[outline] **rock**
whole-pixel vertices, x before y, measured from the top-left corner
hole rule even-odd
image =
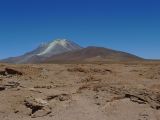
[[[144,103],[148,103],[153,109],[159,110],[160,108],[160,93],[155,92],[145,89],[141,90],[137,89],[133,89],[135,90],[125,91],[125,97],[131,98],[129,99],[134,102],[138,102],[140,104]]]
[[[122,86],[121,87],[109,85],[96,85],[92,87],[93,91],[98,92],[102,92],[100,93],[105,92],[106,94],[108,93],[118,95],[122,97],[118,97],[121,99],[128,98],[133,102],[136,102],[140,104],[148,104],[152,107],[151,108],[158,110],[160,109],[160,92],[157,92],[149,90],[145,88],[134,88],[130,87],[126,88]],[[91,88],[86,88],[89,89]]]
[[[51,114],[51,109],[48,105],[48,102],[40,98],[35,98],[29,97],[31,98],[27,98],[24,102],[24,103],[26,107],[31,109],[31,113],[30,114],[32,118],[42,117],[48,115],[50,112]]]
[[[4,86],[0,86],[0,91],[6,90],[5,89],[5,87]]]
[[[6,71],[4,70],[0,70],[0,75],[6,76]]]
[[[143,99],[139,98],[139,97],[128,94],[125,95],[126,98],[130,98],[131,101],[136,102],[140,104],[146,104],[144,103],[148,102]]]
[[[42,117],[50,114],[51,112],[51,108],[47,107],[43,107],[43,108],[39,110],[30,116],[33,118]]]
[[[5,68],[5,70],[8,74],[15,75],[22,75],[22,72],[19,71],[15,69],[11,68]]]
[[[48,101],[54,99],[56,99],[60,101],[66,101],[71,99],[71,96],[67,94],[61,94],[57,95],[52,95],[47,97],[47,99]]]
[[[19,71],[15,69],[11,68],[5,68],[4,70],[0,70],[0,75],[5,76],[11,77],[8,75],[22,75],[22,72]]]
[[[12,82],[8,82],[8,83],[4,85],[5,87],[10,89],[11,88],[16,88],[21,85],[20,84],[19,82],[10,81]]]

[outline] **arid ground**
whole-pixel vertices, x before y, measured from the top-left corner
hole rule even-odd
[[[153,63],[117,64],[41,64],[19,65],[1,64],[0,67],[0,120],[69,120],[160,120],[160,64],[152,62]]]

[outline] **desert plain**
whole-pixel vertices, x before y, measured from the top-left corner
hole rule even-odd
[[[25,64],[21,65],[5,64],[0,64],[0,120],[160,120],[160,62],[136,62],[134,63],[118,63],[100,64],[102,63],[94,64]]]

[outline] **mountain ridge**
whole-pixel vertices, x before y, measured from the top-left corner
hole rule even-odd
[[[129,53],[128,53],[120,51],[114,50],[108,48],[93,46],[91,46],[84,48],[77,44],[72,41],[65,39],[57,39],[50,42],[41,44],[37,48],[32,51],[28,52],[25,54],[17,57],[13,57],[2,60],[1,62],[10,63],[20,64],[27,63],[45,63],[60,62],[58,61],[65,62],[83,62],[102,61],[106,61],[104,62],[111,61],[125,61],[129,60],[130,61],[136,60],[140,60],[144,59],[137,56]]]
[[[102,61],[106,62],[109,61],[116,61],[114,62],[123,61],[131,61],[144,60],[144,59],[135,55],[128,53],[120,51],[114,50],[108,48],[92,46],[91,46],[84,48],[80,50],[72,51],[56,55],[51,57],[47,60],[43,61],[47,63],[58,62],[85,62]]]

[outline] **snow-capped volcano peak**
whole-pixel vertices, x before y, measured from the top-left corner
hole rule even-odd
[[[28,63],[39,62],[49,58],[49,57],[53,57],[52,56],[67,52],[82,49],[82,47],[81,47],[77,44],[69,40],[65,39],[57,39],[50,42],[46,43],[44,43],[40,44],[40,46],[34,50],[30,52],[28,52],[25,54],[24,55],[12,58],[9,58],[4,60],[5,62],[16,63]]]
[[[70,41],[66,39],[58,39],[53,41],[48,43],[45,47],[45,48],[46,49],[42,48],[45,49],[38,54],[36,55],[40,56],[44,56],[47,57],[58,54],[65,52],[71,51],[74,50],[81,49],[81,47],[75,43]]]
[[[68,40],[64,39],[56,39],[58,40],[55,40],[49,44],[52,46],[57,45],[65,46],[63,47],[68,46],[66,45],[70,42]]]

